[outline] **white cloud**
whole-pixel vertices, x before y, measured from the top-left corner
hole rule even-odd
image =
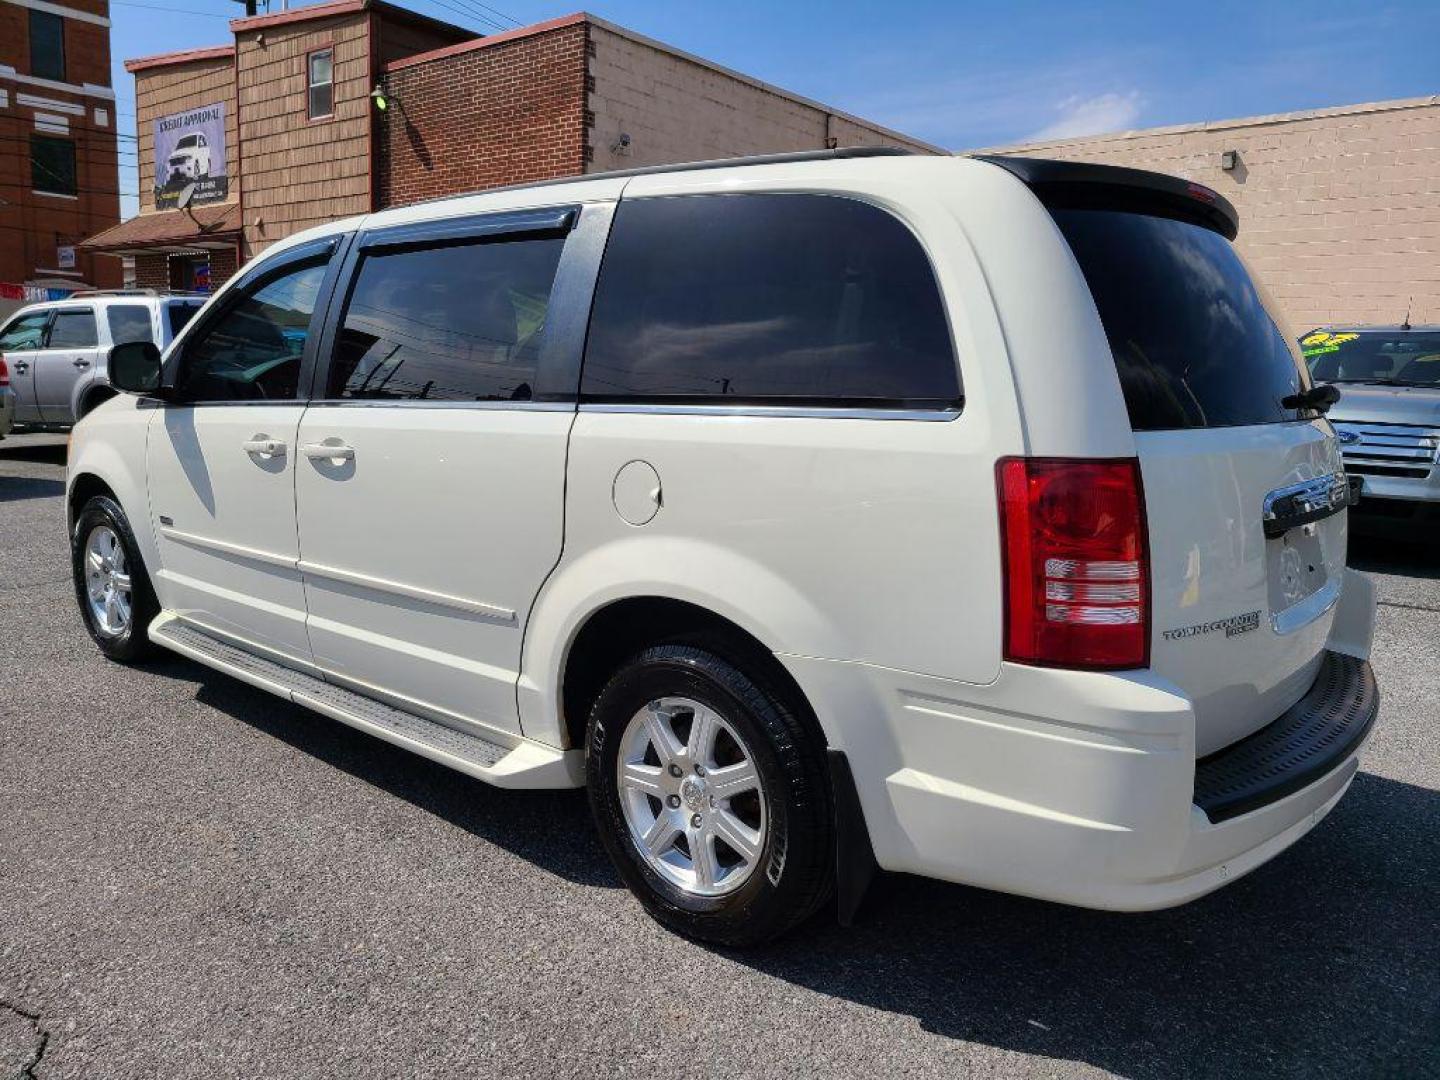
[[[1058,105],[1059,118],[1025,138],[1026,142],[1079,137],[1125,130],[1134,126],[1140,115],[1143,99],[1138,89],[1122,93],[1109,92],[1086,98],[1074,94]]]

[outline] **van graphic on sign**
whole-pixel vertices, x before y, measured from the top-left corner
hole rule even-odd
[[[171,183],[180,180],[187,182],[209,176],[211,163],[210,150],[204,135],[198,133],[184,136],[179,140],[168,162]]]

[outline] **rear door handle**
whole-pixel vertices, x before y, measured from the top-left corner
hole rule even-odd
[[[353,460],[355,456],[354,447],[338,443],[305,444],[302,449],[308,459],[315,460]]]
[[[90,366],[91,361],[81,358],[75,358],[72,362],[73,366],[79,369],[82,369]]]
[[[241,446],[247,454],[266,457],[285,456],[287,449],[284,441],[260,437],[244,441]]]
[[[29,371],[29,366],[28,362],[21,361],[17,361],[15,365],[15,371],[19,374],[24,374]]]

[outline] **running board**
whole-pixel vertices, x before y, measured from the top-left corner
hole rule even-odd
[[[151,624],[147,633],[152,641],[196,661],[447,766],[498,786],[514,788],[572,788],[583,784],[583,754],[579,751],[563,751],[517,736],[505,736],[505,744],[400,709],[251,652],[192,625],[170,612],[162,612]]]

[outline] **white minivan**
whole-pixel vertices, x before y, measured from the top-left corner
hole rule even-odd
[[[1075,904],[1131,911],[1184,903],[1248,872],[1308,832],[1348,789],[1379,704],[1369,662],[1375,593],[1345,562],[1349,490],[1326,409],[1334,390],[1312,386],[1289,334],[1233,249],[1235,211],[1210,189],[1161,175],[1081,164],[840,151],[640,170],[446,199],[339,222],[275,244],[224,288],[163,355],[147,344],[116,350],[111,381],[130,392],[98,408],[74,433],[67,496],[77,597],[88,629],[108,657],[132,662],[159,645],[493,784],[514,787],[588,786],[599,834],[625,882],[660,921],[696,938],[739,946],[777,936],[834,898],[848,921],[875,866]]]

